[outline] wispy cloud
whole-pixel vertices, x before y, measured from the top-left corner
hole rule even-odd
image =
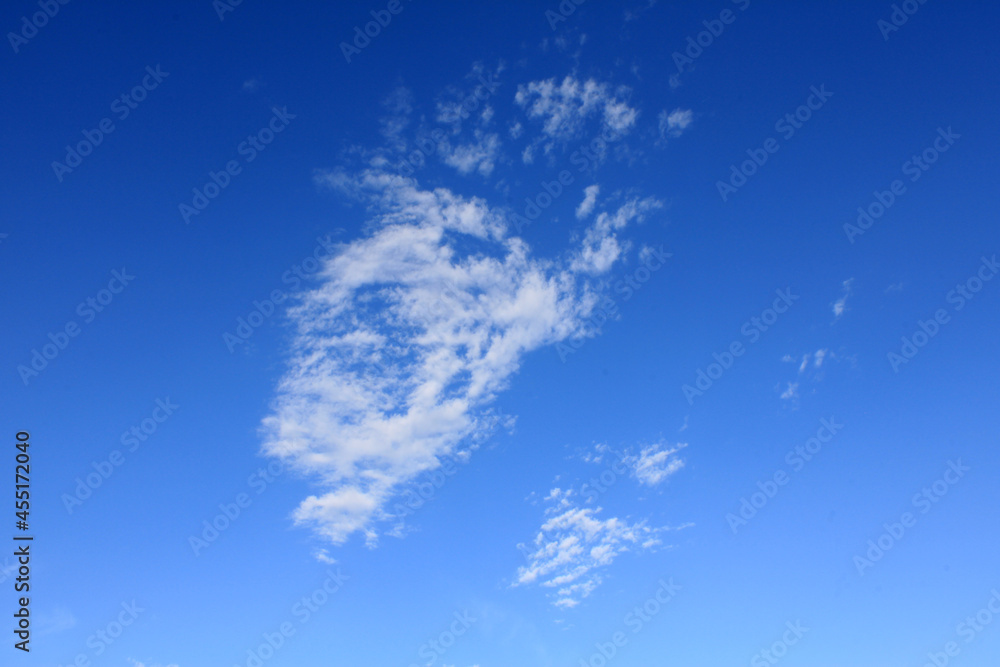
[[[453,167],[461,174],[465,175],[477,170],[482,176],[489,176],[493,171],[500,149],[501,143],[499,137],[496,133],[485,133],[477,129],[474,133],[474,141],[463,144],[458,144],[453,147],[448,140],[443,141],[439,148],[445,163]]]
[[[520,86],[515,96],[516,103],[525,109],[529,118],[543,120],[542,133],[550,139],[569,140],[579,134],[588,118],[598,116],[606,129],[618,134],[628,133],[635,124],[639,112],[628,104],[625,98],[628,92],[627,88],[620,88],[615,92],[606,84],[591,79],[581,81],[572,76],[566,76],[560,84],[554,79],[536,81]]]
[[[338,562],[335,558],[331,557],[328,550],[324,548],[320,548],[315,550],[313,554],[317,561],[326,564],[330,565],[335,564]]]
[[[617,517],[601,519],[602,508],[586,508],[578,505],[574,491],[554,488],[546,498],[549,506],[545,511],[545,520],[533,541],[528,556],[528,564],[518,569],[514,586],[534,584],[555,589],[553,605],[570,609],[592,593],[603,581],[602,571],[613,563],[618,556],[631,550],[647,550],[661,544],[658,534],[662,529],[651,529],[644,520],[633,524]]]
[[[684,461],[675,455],[689,445],[685,443],[679,443],[672,447],[663,442],[642,447],[637,454],[629,454],[622,458],[629,467],[636,479],[642,484],[654,486],[659,484],[684,467]]]
[[[665,110],[661,111],[658,117],[659,138],[662,142],[669,138],[675,138],[680,137],[683,133],[693,122],[693,110],[683,110],[678,108],[669,113]]]
[[[793,400],[798,397],[799,389],[799,382],[788,382],[785,391],[781,395],[781,399],[786,400]]]
[[[847,301],[852,292],[852,284],[854,279],[852,278],[842,282],[842,295],[832,306],[832,310],[836,320],[838,319],[843,315],[847,308]]]
[[[781,384],[776,389],[781,391],[780,397],[782,400],[796,402],[800,396],[801,382],[820,382],[824,376],[823,366],[830,360],[836,360],[840,358],[827,348],[820,348],[813,352],[805,353],[799,358],[790,354],[783,355],[782,361],[786,363],[797,363],[796,380],[785,382],[785,389],[781,390]]]
[[[583,200],[578,206],[575,212],[576,217],[582,220],[589,216],[593,211],[600,188],[599,184],[594,184],[585,188],[584,193],[585,195]]]
[[[35,619],[35,630],[39,636],[54,634],[71,629],[76,626],[77,620],[70,610],[64,607],[57,607],[51,611],[37,612]]]
[[[625,9],[624,14],[624,19],[626,23],[639,19],[644,13],[656,5],[658,0],[646,0],[646,3],[633,9]]]
[[[481,62],[474,63],[461,84],[448,86],[437,101],[435,118],[437,122],[450,125],[454,133],[460,132],[465,120],[484,128],[489,125],[495,113],[489,102],[502,85],[501,75],[507,67],[503,61],[499,61],[494,69],[490,70]]]
[[[643,221],[650,212],[662,208],[663,203],[653,198],[629,200],[613,213],[601,212],[584,236],[582,249],[571,265],[571,269],[576,272],[595,274],[607,272],[613,263],[619,260],[626,248],[626,244],[621,242],[618,233],[631,223]]]
[[[2,563],[0,563],[0,583],[4,582],[10,576],[17,572],[18,568],[18,564],[7,555]]]
[[[408,145],[403,135],[410,123],[411,116],[413,112],[413,96],[410,90],[403,86],[397,86],[382,102],[382,106],[386,113],[379,118],[380,132],[389,146],[398,151],[405,151]]]
[[[281,381],[271,414],[263,421],[264,453],[282,458],[314,481],[320,492],[304,499],[293,515],[298,524],[310,526],[335,545],[357,532],[363,532],[371,545],[377,541],[376,523],[391,518],[385,507],[402,484],[439,466],[442,456],[466,457],[494,426],[489,406],[518,370],[524,353],[588,332],[586,321],[599,298],[587,278],[609,271],[628,245],[617,238],[625,226],[660,205],[654,200],[627,200],[615,213],[602,212],[584,233],[581,246],[553,259],[535,258],[524,240],[509,235],[508,219],[481,199],[461,197],[444,188],[423,191],[415,181],[368,168],[355,176],[342,170],[320,173],[317,182],[357,197],[369,206],[369,234],[345,245],[320,271],[321,285],[305,294],[289,314],[297,329],[291,366]]]

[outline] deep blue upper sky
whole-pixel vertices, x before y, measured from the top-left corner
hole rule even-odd
[[[18,0],[0,11],[4,35],[0,266],[5,281],[1,402],[11,480],[16,431],[32,433],[32,654],[24,656],[5,639],[3,664],[145,666],[248,665],[267,636],[293,629],[264,665],[597,666],[602,663],[632,666],[772,664],[761,651],[786,665],[921,665],[951,649],[950,665],[997,665],[1000,640],[989,604],[1000,583],[996,562],[998,306],[997,59],[998,9],[987,3],[926,1],[894,31],[892,2],[584,2],[558,21],[559,3],[344,2],[283,5],[246,1],[219,15],[222,0],[162,4],[68,2],[32,32],[39,4]],[[348,63],[343,48],[376,12],[387,23]],[[132,601],[143,611],[112,643],[98,638]],[[10,557],[0,559],[2,609],[15,605]],[[301,602],[325,585],[339,588],[312,611]],[[204,524],[240,510],[216,536]]]

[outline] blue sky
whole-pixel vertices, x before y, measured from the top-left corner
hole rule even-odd
[[[31,654],[5,642],[3,664],[145,667],[393,665],[480,667],[599,665],[995,665],[1000,657],[997,545],[997,253],[997,9],[982,3],[763,3],[759,2],[311,3],[289,6],[201,1],[166,5],[8,2],[0,18],[7,39],[0,256],[5,283],[2,394],[8,480],[13,478],[15,432],[31,432]],[[4,609],[15,608],[13,557],[0,557]]]

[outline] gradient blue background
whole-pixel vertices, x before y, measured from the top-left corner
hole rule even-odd
[[[669,202],[636,239],[666,246],[675,256],[596,338],[563,363],[551,348],[530,354],[497,407],[519,418],[513,435],[501,431],[414,517],[418,532],[370,551],[357,539],[332,552],[349,582],[267,665],[405,665],[464,608],[480,620],[442,659],[449,666],[576,665],[622,626],[623,615],[655,592],[659,577],[673,577],[684,589],[612,662],[624,666],[745,664],[799,618],[811,631],[781,662],[790,665],[922,665],[1000,585],[998,567],[997,334],[1000,281],[991,283],[897,374],[885,359],[987,257],[999,252],[997,166],[998,9],[992,3],[930,1],[886,42],[875,24],[892,12],[888,2],[752,3],[672,89],[673,53],[730,2],[659,3],[628,23],[623,14],[643,3],[585,3],[554,32],[543,15],[557,3],[412,3],[349,65],[338,47],[379,3],[243,3],[220,21],[208,0],[159,4],[71,2],[0,68],[3,91],[0,270],[4,283],[0,400],[6,447],[0,467],[12,479],[14,432],[32,432],[33,609],[36,631],[30,658],[2,644],[3,664],[59,665],[87,652],[87,638],[134,598],[146,611],[94,665],[238,665],[326,576],[310,532],[292,527],[289,514],[311,487],[285,474],[198,558],[187,541],[263,464],[256,430],[282,371],[289,334],[279,314],[254,333],[248,349],[230,353],[221,337],[328,233],[345,242],[360,235],[365,212],[314,186],[313,171],[334,166],[350,145],[376,145],[381,101],[400,83],[429,114],[434,95],[463,78],[474,62],[507,62],[496,106],[509,112],[516,84],[574,73],[629,86],[647,124],[660,109],[692,108],[696,119],[686,134],[628,167],[610,161],[597,172],[603,188],[633,187]],[[654,492],[617,484],[601,501],[609,512],[650,515],[655,523],[693,523],[668,550],[619,558],[603,586],[575,610],[555,611],[538,588],[508,588],[522,557],[515,546],[537,531],[542,509],[524,499],[561,483],[578,486],[596,471],[566,457],[599,441],[620,447],[660,437],[689,443],[684,470]],[[680,389],[787,285],[802,299],[708,392],[689,406]],[[729,202],[721,202],[714,184],[821,83],[836,94]],[[850,245],[841,227],[948,125],[963,138],[868,232]],[[846,427],[740,534],[733,535],[724,518],[831,415]],[[176,207],[235,155],[237,144],[266,123],[275,104],[297,115],[292,124],[200,215],[185,226]],[[860,578],[851,560],[958,457],[972,470],[882,561]],[[110,112],[108,105],[158,63],[170,76],[74,172],[58,183],[49,164]],[[68,515],[60,499],[166,396],[181,407],[84,505]],[[26,387],[16,370],[123,266],[136,280]],[[490,184],[434,163],[417,174],[422,182],[505,203]],[[778,398],[797,368],[780,358],[830,349],[821,379],[802,379],[797,402]],[[1000,662],[997,622],[954,658],[954,664],[985,667]],[[510,199],[516,204],[564,167],[518,165]],[[540,254],[558,253],[566,237],[539,223],[524,234]],[[18,0],[0,10],[4,34],[38,6]],[[570,219],[581,192],[554,205],[553,218]],[[836,320],[830,308],[853,277],[846,313]],[[8,574],[0,601],[5,617],[16,601]],[[2,508],[14,523],[11,481]]]

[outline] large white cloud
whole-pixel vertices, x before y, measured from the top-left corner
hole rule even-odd
[[[293,515],[299,524],[308,525],[333,543],[342,543],[359,530],[376,541],[379,521],[391,518],[387,505],[403,483],[437,467],[442,456],[465,456],[490,429],[489,404],[518,369],[524,353],[580,334],[598,298],[587,278],[608,270],[622,252],[617,236],[626,225],[657,205],[653,200],[627,200],[617,212],[600,214],[584,235],[582,246],[556,259],[536,258],[523,240],[510,235],[506,217],[481,199],[461,197],[446,189],[424,190],[413,180],[369,168],[355,176],[339,170],[318,175],[319,182],[365,200],[371,214],[368,234],[346,245],[323,265],[319,286],[303,295],[290,314],[297,330],[290,367],[280,383],[271,414],[263,422],[264,452],[285,460],[314,480],[319,491],[303,500]]]

